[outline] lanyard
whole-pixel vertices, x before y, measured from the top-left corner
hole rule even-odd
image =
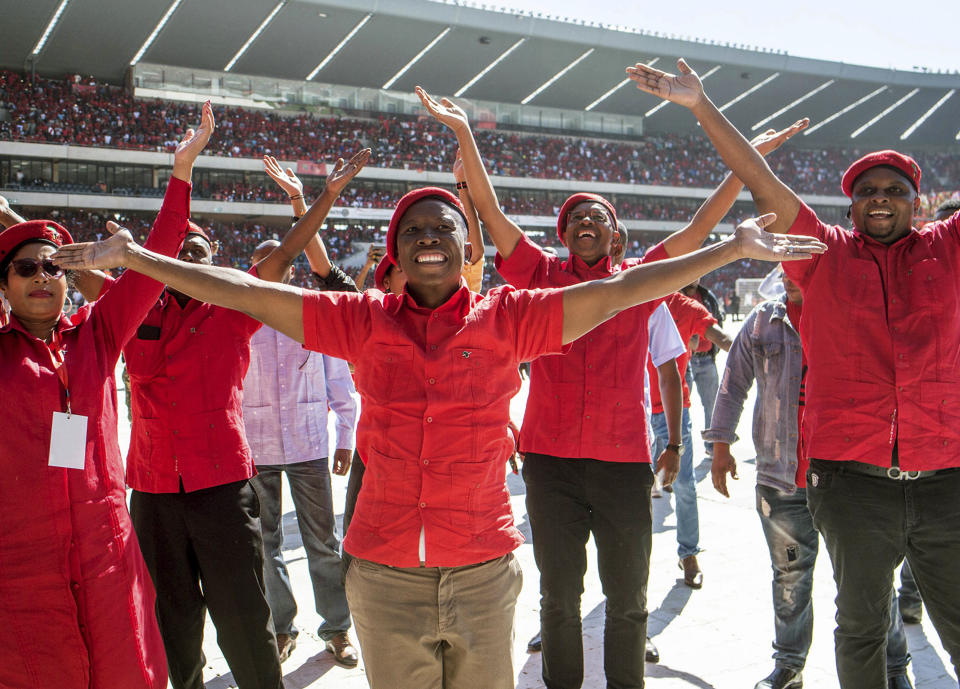
[[[58,331],[55,328],[51,336],[51,342],[46,346],[51,355],[55,371],[64,389],[66,396],[66,412],[69,417],[71,414],[71,408],[68,373],[63,354],[64,347]]]

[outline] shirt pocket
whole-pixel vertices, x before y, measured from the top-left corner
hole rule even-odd
[[[938,318],[949,306],[954,313],[957,307],[954,284],[955,278],[951,279],[946,270],[938,259],[930,257],[919,261],[906,269],[902,275],[903,297],[913,313],[922,312],[924,318]]]
[[[396,400],[398,392],[403,392],[403,385],[411,386],[417,382],[413,380],[414,345],[396,345],[372,343],[368,346],[374,350],[365,360],[363,365],[357,367],[357,389],[365,396],[388,408]],[[410,395],[404,394],[405,399]]]
[[[483,408],[493,403],[504,391],[496,382],[501,379],[495,370],[497,365],[494,353],[488,350],[466,347],[458,347],[451,351],[448,359],[449,367],[446,373],[450,379],[455,402],[477,409]]]
[[[145,340],[135,336],[129,342],[124,351],[124,360],[129,376],[138,378],[147,379],[163,374],[164,366],[165,342],[158,340]]]

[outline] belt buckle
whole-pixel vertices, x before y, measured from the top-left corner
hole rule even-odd
[[[887,477],[894,480],[909,481],[919,479],[921,471],[903,471],[898,468],[900,467],[891,467],[886,470]]]

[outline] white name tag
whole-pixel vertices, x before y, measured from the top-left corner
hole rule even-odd
[[[58,467],[84,470],[85,460],[85,449],[87,422],[87,417],[75,414],[68,415],[60,412],[54,412],[51,432],[50,449],[48,465],[52,467]]]

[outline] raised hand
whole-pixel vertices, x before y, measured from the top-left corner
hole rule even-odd
[[[118,226],[110,221],[107,229],[113,235],[104,241],[69,244],[62,247],[51,257],[55,264],[63,270],[83,270],[110,269],[123,266],[130,252],[136,245],[129,230]]]
[[[806,128],[810,122],[809,118],[803,118],[790,126],[778,132],[771,128],[753,138],[750,143],[761,155],[765,156],[776,150],[784,143],[793,136]]]
[[[736,227],[732,241],[736,241],[742,258],[750,258],[767,261],[781,261],[804,260],[825,252],[828,246],[813,237],[806,236],[770,233],[763,229],[775,222],[777,217],[775,213],[768,213],[759,217],[747,219]]]
[[[285,171],[281,168],[275,157],[268,155],[264,155],[263,159],[265,171],[291,198],[303,194],[303,184],[290,167],[287,167]]]
[[[328,191],[337,197],[358,172],[362,169],[369,159],[371,155],[371,148],[365,148],[353,156],[346,164],[343,159],[339,158],[334,166],[333,170],[327,175],[325,191]]]
[[[627,76],[636,83],[638,89],[659,97],[686,107],[691,108],[700,103],[705,97],[703,86],[696,72],[681,58],[677,63],[679,75],[674,75],[639,62],[626,68]]]
[[[438,102],[421,87],[417,85],[415,92],[428,112],[436,119],[447,126],[455,132],[469,128],[469,121],[467,115],[462,109],[447,98],[443,98]]]
[[[173,176],[186,181],[190,181],[193,164],[209,141],[215,127],[212,104],[208,101],[202,106],[201,122],[196,131],[192,128],[188,129],[177,146],[174,155]]]

